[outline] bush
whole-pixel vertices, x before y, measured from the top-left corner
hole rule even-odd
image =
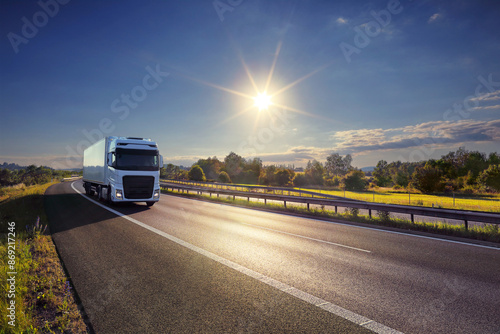
[[[431,193],[437,191],[443,191],[445,186],[441,171],[427,163],[424,167],[417,167],[413,175],[413,181],[415,188],[419,190],[424,193]]]
[[[218,177],[218,181],[224,183],[231,183],[231,180],[227,172],[223,171],[219,173]]]
[[[377,211],[377,215],[380,220],[386,222],[388,222],[390,219],[390,213],[389,211],[385,211],[381,210],[382,211]]]
[[[341,177],[337,176],[335,176],[331,178],[326,180],[325,183],[326,186],[334,187],[338,187],[340,185],[341,181]]]
[[[497,191],[500,191],[500,165],[490,165],[489,167],[480,174],[478,179],[481,184],[488,187],[492,188]]]
[[[346,210],[349,215],[353,217],[358,217],[359,213],[359,208],[347,208]]]
[[[292,181],[295,175],[295,174],[292,170],[288,169],[278,169],[275,174],[275,180],[278,186],[287,186],[292,185]]]
[[[365,179],[365,173],[360,170],[356,170],[349,172],[344,178],[344,185],[346,190],[355,191],[361,191],[366,189],[367,183]]]
[[[302,187],[307,185],[308,184],[308,180],[305,174],[301,173],[302,174],[296,174],[296,175],[293,180],[293,182],[294,186],[298,187]]]
[[[188,173],[188,176],[189,180],[200,181],[206,181],[206,178],[204,173],[202,169],[199,165],[194,165],[190,170]]]

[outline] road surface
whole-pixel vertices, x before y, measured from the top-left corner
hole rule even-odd
[[[48,189],[45,203],[54,240],[93,328],[98,333],[162,333],[166,332],[205,333],[233,332],[238,333],[286,332],[295,333],[366,333],[370,329],[380,333],[396,332],[413,333],[500,333],[500,249],[447,241],[317,220],[290,216],[165,195],[154,207],[148,207],[143,203],[109,207],[97,204],[78,192],[84,192],[80,181],[57,184]]]

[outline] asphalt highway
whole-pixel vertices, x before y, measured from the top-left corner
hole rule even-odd
[[[97,204],[78,192],[84,192],[80,181],[57,184],[47,190],[45,204],[54,240],[94,331],[98,333],[272,333],[364,333],[370,330],[381,333],[399,332],[412,333],[500,333],[500,249],[386,231],[260,211],[165,195],[151,208],[142,203],[113,206]]]

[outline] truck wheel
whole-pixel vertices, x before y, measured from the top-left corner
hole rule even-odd
[[[103,200],[102,193],[102,187],[100,186],[98,186],[97,191],[97,197],[98,201],[102,201]]]
[[[146,201],[147,206],[149,207],[153,206],[156,202],[152,201],[148,201],[147,203]]]
[[[109,186],[107,187],[107,191],[106,202],[111,205],[113,204],[113,203],[111,199],[111,187]]]
[[[86,190],[88,195],[90,196],[94,196],[95,192],[96,191],[92,190],[92,188],[91,184],[87,184]]]

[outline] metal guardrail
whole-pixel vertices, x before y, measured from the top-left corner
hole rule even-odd
[[[295,196],[232,190],[216,188],[210,188],[185,184],[175,184],[168,182],[161,182],[161,186],[168,189],[170,188],[184,191],[195,191],[198,193],[220,194],[236,197],[264,199],[265,204],[268,200],[283,201],[286,208],[286,202],[301,203],[306,203],[308,209],[311,204],[329,206],[335,207],[335,213],[338,207],[343,207],[363,209],[368,210],[370,218],[372,215],[372,210],[406,214],[410,215],[411,221],[414,222],[414,216],[422,216],[449,219],[460,220],[464,221],[465,228],[467,231],[469,222],[476,222],[494,224],[500,224],[500,214],[492,213],[445,209],[384,204],[340,199]]]
[[[319,193],[311,191],[278,187],[257,186],[239,185],[223,183],[215,183],[199,182],[187,180],[163,180],[168,183],[185,184],[206,188],[221,189],[239,191],[243,191],[256,192],[278,194],[285,195],[285,193],[291,196],[308,197],[315,198],[319,198],[342,199],[348,201],[354,201],[359,202],[359,200],[332,195]]]

